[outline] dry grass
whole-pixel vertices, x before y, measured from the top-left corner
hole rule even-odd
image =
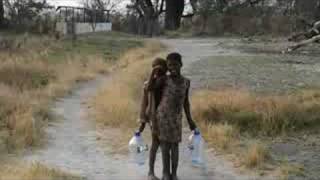
[[[89,79],[95,74],[108,68],[102,59],[97,57],[91,62],[84,66],[81,61],[67,59],[64,63],[56,64],[50,64],[37,59],[27,59],[23,57],[16,57],[1,63],[0,69],[0,82],[2,87],[0,94],[1,108],[4,110],[1,113],[1,120],[4,125],[10,132],[10,136],[8,140],[9,149],[22,148],[26,146],[33,145],[38,141],[41,132],[41,128],[43,120],[48,117],[49,108],[47,108],[49,103],[52,98],[59,96],[66,92],[76,81]]]
[[[291,176],[295,176],[296,175],[302,177],[304,177],[304,167],[300,165],[296,164],[292,164],[284,163],[277,169],[278,176],[280,179],[281,180],[289,180]]]
[[[128,49],[125,39],[118,42],[114,37],[108,39],[108,35],[104,34],[103,36],[95,35],[80,38],[79,43],[76,47],[72,47],[69,40],[56,41],[46,37],[32,37],[28,38],[28,42],[24,42],[22,46],[17,49],[1,50],[0,59],[0,154],[5,152],[17,150],[29,146],[38,144],[42,136],[43,127],[50,118],[49,103],[55,98],[64,95],[77,82],[90,79],[99,73],[103,73],[109,71],[111,64],[105,56],[105,53],[115,58],[120,51],[120,49],[124,50]],[[113,52],[113,46],[117,46],[116,52]]]
[[[208,126],[204,124],[200,124],[200,128],[206,130],[202,131],[205,138],[210,145],[214,145],[214,147],[224,151],[230,150],[230,148],[235,147],[233,146],[237,143],[239,134],[238,130],[234,127],[230,125],[226,124],[212,124],[208,125]]]
[[[78,180],[85,179],[75,175],[69,174],[56,169],[50,168],[47,167],[39,163],[35,163],[31,165],[24,165],[6,166],[2,166],[0,172],[0,180],[51,180]]]
[[[224,154],[229,154],[238,166],[249,168],[256,168],[260,170],[267,168],[270,170],[275,170],[272,164],[272,160],[268,150],[268,142],[251,143],[251,140],[257,138],[275,136],[312,127],[319,125],[320,109],[320,91],[306,90],[289,95],[275,96],[268,96],[256,95],[244,90],[222,90],[217,91],[203,90],[194,93],[192,97],[192,108],[193,115],[200,127],[205,138],[209,144],[214,147],[220,152]]]
[[[99,122],[105,125],[114,127],[131,128],[137,126],[137,121],[140,102],[140,98],[142,94],[142,90],[143,84],[146,79],[146,76],[151,69],[151,63],[156,53],[160,52],[163,48],[160,43],[152,42],[148,42],[144,47],[132,50],[127,53],[121,57],[118,66],[121,67],[121,71],[114,73],[113,77],[110,83],[98,93],[98,95],[93,99],[94,113],[95,119]]]
[[[223,90],[225,91],[202,91],[193,95],[193,113],[196,119],[205,123],[227,123],[236,127],[242,132],[248,132],[253,134],[276,135],[280,133],[285,133],[294,130],[298,130],[315,125],[319,122],[320,112],[320,101],[319,91],[305,91],[291,95],[275,96],[258,96],[245,91]]]
[[[269,158],[268,151],[264,145],[260,143],[255,142],[255,143],[250,144],[247,150],[245,155],[244,156],[244,162],[247,168],[252,168],[258,167],[265,163],[265,161]]]

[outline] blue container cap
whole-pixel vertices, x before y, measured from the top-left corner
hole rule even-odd
[[[139,137],[140,136],[140,132],[138,130],[136,133],[135,131],[135,136]]]
[[[200,131],[197,129],[194,130],[194,135],[200,135]]]

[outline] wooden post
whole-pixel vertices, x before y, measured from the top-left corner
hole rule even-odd
[[[110,10],[107,10],[107,22],[110,22]]]
[[[68,14],[68,8],[65,8],[65,22],[67,22]]]
[[[62,9],[60,7],[59,17],[59,21],[61,21],[61,17]]]
[[[85,24],[86,20],[86,12],[84,8],[83,10],[83,21]]]
[[[76,30],[76,24],[75,18],[74,14],[75,16],[74,10],[75,12],[75,8],[72,8],[72,42],[74,47],[76,44],[77,37]]]

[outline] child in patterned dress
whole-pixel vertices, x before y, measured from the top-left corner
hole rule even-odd
[[[151,91],[161,91],[162,95],[160,103],[156,111],[156,117],[158,125],[159,131],[158,135],[162,152],[163,168],[163,180],[178,180],[177,173],[179,158],[179,144],[182,138],[182,119],[183,109],[185,112],[186,116],[189,126],[192,131],[196,129],[196,126],[191,116],[190,107],[189,97],[190,80],[181,75],[181,69],[183,65],[181,55],[178,53],[170,53],[167,57],[167,66],[169,73],[166,78],[158,79],[152,79],[149,83]]]

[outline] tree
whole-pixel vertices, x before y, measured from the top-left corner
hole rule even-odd
[[[30,0],[4,0],[5,6],[8,10],[8,13],[9,17],[8,18],[11,25],[16,26],[28,26],[32,25],[33,22],[35,22],[35,18],[37,18],[42,10],[48,7],[48,5],[45,0],[40,1]]]
[[[313,18],[315,13],[318,2],[318,0],[308,0],[307,4],[306,1],[300,0],[295,0],[295,8],[297,12],[306,16],[307,17]]]
[[[3,0],[0,0],[0,28],[3,27],[5,19],[4,18],[4,5]]]
[[[154,29],[158,22],[159,17],[164,11],[165,13],[165,29],[170,30],[175,30],[179,28],[180,27],[181,19],[183,16],[184,9],[185,5],[185,0],[131,0],[131,4],[127,6],[129,10],[134,10],[140,22],[141,31],[144,32],[141,34],[146,34],[151,35],[153,31],[152,29]],[[197,1],[195,0],[189,0],[192,1]]]
[[[145,33],[150,35],[150,33],[154,27],[155,22],[157,22],[159,17],[161,13],[165,12],[165,29],[168,30],[177,30],[180,26],[181,20],[184,16],[183,14],[185,6],[185,0],[131,0],[132,4],[127,6],[130,9],[135,9],[136,13],[137,13],[140,20],[141,21],[141,27],[146,31],[149,33]],[[189,0],[192,7],[197,4],[197,0]],[[189,14],[186,16],[190,17],[194,14]]]
[[[83,1],[83,5],[88,11],[86,12],[89,17],[92,18],[97,18],[97,21],[103,21],[105,16],[105,13],[106,11],[111,12],[109,11],[114,11],[122,0],[85,0]],[[97,17],[94,17],[95,16]]]
[[[200,32],[201,30],[201,33],[205,32],[208,22],[209,19],[212,14],[217,11],[221,8],[219,3],[216,2],[218,1],[206,0],[198,0],[197,4],[196,5],[192,5],[193,9],[194,12],[198,15],[199,15],[202,20],[202,26]]]
[[[157,29],[159,17],[164,11],[164,0],[132,0],[132,4],[128,5],[128,9],[132,9],[137,13],[139,26],[138,32],[141,34],[152,36],[157,33],[154,31]]]
[[[96,25],[99,22],[105,22],[109,15],[110,14],[106,14],[106,12],[108,13],[116,8],[121,1],[122,0],[84,0],[83,3],[85,10],[84,12],[86,16],[88,16],[93,30],[95,31]]]
[[[181,20],[183,13],[185,4],[184,0],[166,0],[166,11],[165,22],[165,26],[166,30],[177,30],[180,26]]]

